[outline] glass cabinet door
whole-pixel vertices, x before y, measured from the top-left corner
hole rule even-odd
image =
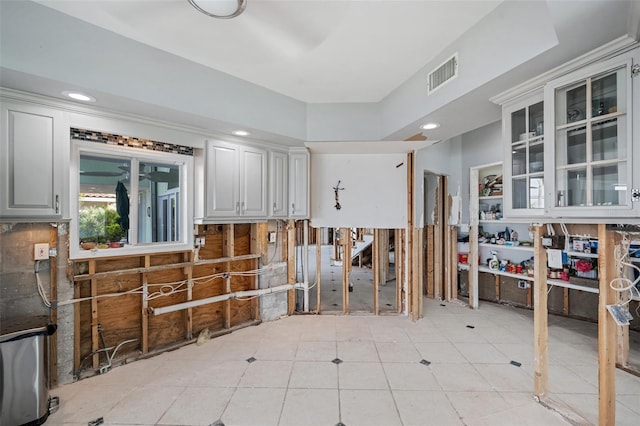
[[[556,207],[624,206],[628,204],[627,184],[629,180],[627,129],[627,69],[623,66],[604,73],[592,76],[555,90],[555,163]]]
[[[544,209],[544,115],[543,102],[539,101],[515,110],[507,117],[510,124],[509,138],[511,150],[510,186],[511,192],[510,212],[515,214],[529,212],[533,209]]]

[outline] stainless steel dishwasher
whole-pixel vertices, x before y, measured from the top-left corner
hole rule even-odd
[[[47,372],[45,360],[46,356],[47,337],[55,333],[56,325],[48,324],[48,317],[31,317],[2,321],[0,333],[0,425],[6,426],[29,425],[39,425],[44,423],[52,410],[57,404],[57,398],[49,398]]]

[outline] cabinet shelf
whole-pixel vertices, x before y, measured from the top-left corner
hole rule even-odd
[[[561,287],[573,289],[592,293],[599,294],[599,289],[597,288],[589,287],[573,284],[569,282],[561,280],[553,279],[547,279],[547,283],[548,285]]]
[[[598,258],[598,254],[588,253],[572,251],[566,251],[566,254],[569,256],[577,257],[590,258]]]
[[[490,273],[496,275],[504,276],[524,280],[531,281],[535,278],[524,274],[517,274],[501,271],[491,270],[488,266],[484,265],[478,265],[478,272]]]
[[[481,247],[486,247],[494,249],[498,249],[515,250],[533,252],[533,247],[531,246],[511,246],[495,244],[487,243],[479,243],[478,245]]]
[[[477,222],[481,224],[484,223],[504,223],[506,222],[502,219],[497,219],[499,220],[480,220]]]
[[[495,200],[502,199],[503,197],[503,195],[491,195],[489,196],[479,196],[479,200]]]

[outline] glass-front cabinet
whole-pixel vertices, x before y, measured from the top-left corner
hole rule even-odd
[[[541,91],[536,94],[505,105],[503,122],[505,127],[503,131],[506,160],[504,169],[505,181],[505,216],[531,216],[544,214],[545,201],[544,180],[544,159],[545,143],[544,108],[543,95]]]
[[[634,121],[638,123],[638,111],[633,111],[633,96],[640,94],[640,77],[632,78],[632,54],[625,57],[590,66],[551,82],[545,88],[545,99],[547,108],[545,116],[548,126],[545,155],[546,212],[556,217],[614,217],[637,216],[640,209],[640,196],[634,196],[639,186],[639,172],[633,170],[640,167],[638,159],[639,141],[633,142]],[[514,203],[520,192],[514,183]],[[512,143],[514,159],[519,146]]]

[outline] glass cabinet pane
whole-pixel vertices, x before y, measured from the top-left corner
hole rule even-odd
[[[626,182],[626,163],[618,163],[618,164],[599,166],[593,167],[593,204],[598,206],[605,205],[618,205],[625,204],[627,185],[623,182]]]
[[[617,111],[618,100],[617,97],[617,73],[615,72],[592,80],[592,117],[596,117]]]
[[[576,164],[585,163],[587,159],[587,150],[586,129],[585,125],[577,128],[572,128],[558,131],[556,139],[556,164],[559,166],[570,164]]]
[[[625,158],[626,154],[626,148],[625,144],[618,140],[618,135],[623,134],[624,118],[614,118],[612,119],[599,122],[592,125],[592,161],[619,159]]]
[[[512,131],[511,140],[513,142],[521,140],[526,136],[527,129],[526,124],[526,114],[525,109],[521,109],[511,114],[511,127]]]
[[[564,96],[560,96],[561,100],[557,106],[556,111],[556,121],[557,125],[565,124],[580,121],[586,119],[586,86],[585,82],[581,82],[580,84],[565,91]]]
[[[544,179],[541,175],[540,177],[531,177],[529,184],[529,208],[544,208]]]
[[[530,145],[529,152],[529,173],[536,173],[544,171],[544,148],[543,141]]]
[[[526,177],[522,178],[516,178],[512,179],[512,207],[515,209],[520,209],[527,208],[527,181]]]
[[[557,174],[557,180],[556,184],[557,192],[557,196],[556,205],[561,207],[566,206],[584,206],[587,202],[587,179],[586,167],[571,169],[559,170]]]
[[[512,153],[512,175],[515,176],[522,175],[526,173],[526,144],[519,144],[513,146]]]
[[[535,136],[542,136],[544,133],[544,119],[543,102],[539,102],[529,107],[529,131],[534,133]]]

